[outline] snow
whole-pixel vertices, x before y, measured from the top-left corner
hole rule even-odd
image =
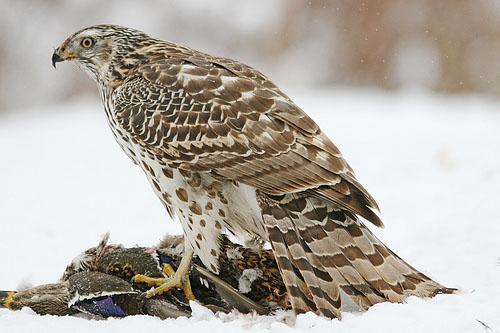
[[[38,316],[28,309],[17,312],[0,310],[1,332],[83,332],[174,331],[181,328],[184,333],[200,331],[263,332],[487,332],[479,320],[494,329],[500,329],[500,240],[500,212],[498,208],[500,185],[500,103],[496,100],[479,96],[449,97],[417,92],[390,93],[376,91],[338,90],[288,91],[289,95],[313,117],[337,144],[357,173],[358,177],[379,203],[386,229],[375,231],[393,250],[416,267],[445,285],[462,289],[459,295],[442,295],[430,300],[410,298],[406,304],[378,304],[365,313],[345,313],[342,321],[322,319],[310,313],[298,316],[294,325],[286,313],[268,317],[234,314],[224,315],[214,314],[200,306],[194,306],[194,317],[165,320],[143,316],[94,321],[71,317]],[[6,113],[0,117],[0,149],[2,156],[0,167],[0,260],[0,289],[15,289],[19,283],[41,284],[55,281],[73,257],[85,249],[98,243],[100,234],[111,231],[111,241],[128,245],[152,245],[166,233],[180,233],[179,224],[170,220],[140,171],[130,163],[113,140],[96,95],[91,98],[53,107]]]

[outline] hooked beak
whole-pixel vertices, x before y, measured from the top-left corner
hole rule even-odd
[[[53,67],[56,68],[56,64],[57,62],[61,62],[65,60],[65,59],[60,56],[59,53],[59,49],[56,49],[53,54],[51,59]]]
[[[68,49],[68,45],[70,40],[68,37],[60,46],[55,49],[51,59],[52,64],[56,69],[56,63],[59,62],[76,59],[78,58],[77,55],[72,52]]]

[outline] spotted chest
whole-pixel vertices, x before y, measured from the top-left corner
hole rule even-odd
[[[170,168],[147,156],[141,156],[141,165],[153,189],[168,210],[178,215],[185,237],[185,247],[193,249],[195,253],[209,269],[215,273],[219,273],[220,238],[221,234],[227,231],[235,235],[243,236],[243,241],[266,237],[261,218],[261,214],[255,196],[255,189],[248,187],[228,181],[217,179],[208,174],[192,173]]]
[[[160,199],[171,216],[177,215],[182,226],[185,237],[185,247],[193,249],[196,255],[201,259],[205,266],[215,273],[219,273],[220,235],[226,231],[238,236],[244,243],[252,242],[256,239],[268,239],[262,220],[261,210],[257,201],[256,188],[228,180],[218,179],[207,173],[199,173],[189,172],[169,167],[165,161],[160,160],[154,155],[135,142],[120,125],[114,114],[112,104],[104,89],[103,98],[107,118],[113,134],[118,144],[134,163],[142,168],[155,193]]]

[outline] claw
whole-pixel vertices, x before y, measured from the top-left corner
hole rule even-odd
[[[146,297],[148,298],[165,293],[174,288],[182,289],[185,295],[188,300],[194,300],[195,297],[192,291],[189,276],[190,267],[193,254],[193,250],[189,250],[182,259],[176,272],[169,264],[164,265],[163,272],[167,277],[165,278],[153,278],[140,274],[135,275],[133,278],[133,283],[142,283],[154,288],[146,292]]]

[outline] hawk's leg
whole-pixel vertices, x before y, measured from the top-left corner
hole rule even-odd
[[[146,297],[150,298],[156,295],[160,295],[174,288],[182,289],[187,299],[194,300],[195,298],[190,285],[189,275],[190,267],[193,255],[193,250],[187,250],[180,263],[177,271],[174,271],[172,267],[168,264],[164,266],[163,271],[167,277],[165,278],[153,278],[140,274],[135,275],[133,278],[133,283],[143,283],[151,287],[155,287],[155,288],[146,292]]]

